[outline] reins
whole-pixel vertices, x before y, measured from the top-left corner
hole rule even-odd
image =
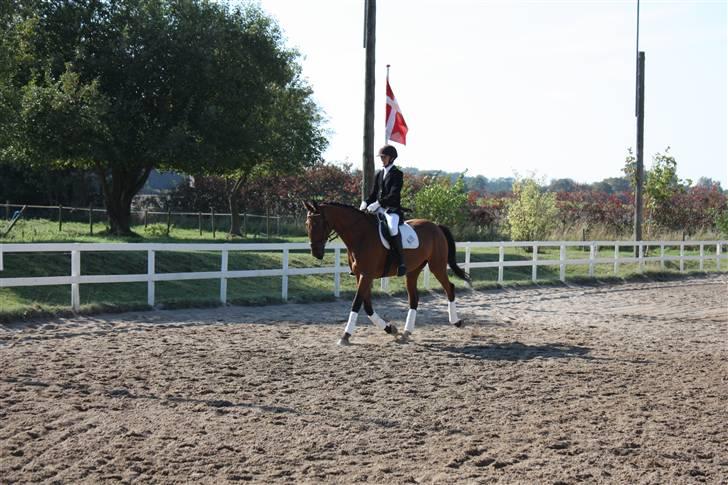
[[[329,229],[327,233],[326,240],[327,242],[331,242],[338,236],[341,234],[333,227],[322,213],[318,211],[318,215],[322,217]],[[351,228],[359,224],[359,222],[353,222],[342,228],[341,232],[347,232]]]

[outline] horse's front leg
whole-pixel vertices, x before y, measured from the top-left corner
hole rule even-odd
[[[357,292],[353,301],[347,324],[343,335],[339,341],[339,345],[350,345],[350,339],[356,327],[357,318],[362,304],[364,304],[365,312],[373,323],[390,335],[397,335],[397,328],[393,325],[389,324],[374,311],[371,301],[371,291],[372,279],[360,273],[358,280]]]
[[[373,309],[371,298],[371,283],[363,295],[363,302],[365,311],[372,323],[390,335],[396,336],[398,334],[398,330],[395,325],[388,323],[376,313]]]
[[[406,278],[408,297],[409,308],[405,323],[404,332],[401,339],[406,340],[411,335],[414,330],[419,298],[417,286],[417,282],[420,270],[416,270],[407,274]]]
[[[372,305],[371,300],[371,285],[366,295],[363,302],[365,311],[372,322],[374,324],[378,327],[383,330],[388,334],[396,336],[398,332],[398,330],[394,324],[388,323],[375,312]]]
[[[362,274],[358,274],[357,291],[353,300],[348,320],[344,330],[344,334],[338,342],[339,345],[350,345],[350,338],[353,334],[356,327],[356,323],[359,311],[363,302],[368,301],[366,305],[371,311],[371,278]]]

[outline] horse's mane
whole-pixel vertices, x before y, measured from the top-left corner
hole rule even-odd
[[[376,223],[377,218],[374,214],[370,214],[361,210],[358,208],[348,204],[338,202],[330,201],[326,201],[318,204],[325,205],[347,209],[351,210],[360,215],[364,216],[365,220],[371,221],[372,223]]]
[[[358,209],[351,205],[343,203],[331,201],[325,201],[320,203],[320,204],[324,204],[334,206],[356,210],[358,211]]]

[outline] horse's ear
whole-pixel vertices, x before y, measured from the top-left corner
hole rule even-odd
[[[316,201],[312,201],[312,204],[315,210],[315,212],[318,212],[319,210],[319,206],[317,202]]]
[[[302,203],[308,212],[316,212],[315,208],[311,204],[310,202],[303,200],[302,199]]]

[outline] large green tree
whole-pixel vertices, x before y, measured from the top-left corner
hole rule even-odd
[[[240,208],[241,192],[252,178],[257,177],[283,176],[301,172],[305,168],[309,168],[322,161],[321,153],[327,143],[320,128],[322,119],[317,106],[312,99],[312,90],[301,80],[299,67],[294,63],[288,63],[283,72],[284,83],[270,86],[263,106],[265,111],[256,127],[259,132],[256,144],[242,150],[230,159],[230,163],[220,163],[207,173],[221,175],[230,181],[229,204],[232,217],[230,231],[231,235],[241,235]],[[272,205],[275,201],[266,201],[266,205]]]
[[[319,131],[320,118],[309,89],[300,81],[296,53],[285,48],[278,26],[253,5],[233,9],[224,4],[203,0],[126,0],[118,3],[101,0],[13,0],[13,8],[0,10],[3,32],[2,57],[12,57],[0,80],[5,118],[0,136],[2,156],[24,164],[68,166],[93,170],[100,179],[112,233],[130,234],[130,203],[154,167],[196,173],[234,174],[249,173],[260,164],[293,166],[319,157],[325,142]],[[280,106],[290,109],[283,112],[275,109]]]

